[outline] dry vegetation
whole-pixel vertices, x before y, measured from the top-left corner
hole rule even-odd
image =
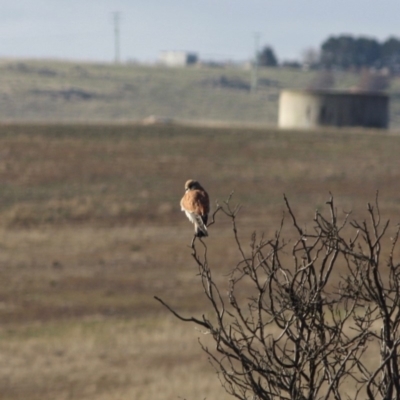
[[[193,229],[177,206],[187,178],[196,178],[207,188],[213,200],[223,200],[234,190],[234,201],[244,204],[238,223],[244,243],[254,229],[269,236],[277,229],[284,207],[282,194],[286,193],[301,223],[311,227],[314,210],[323,208],[331,190],[340,209],[355,210],[354,217],[364,216],[366,201],[374,201],[376,189],[380,189],[380,205],[383,218],[390,218],[393,226],[399,222],[400,196],[398,189],[400,170],[400,137],[380,132],[366,131],[285,132],[238,128],[208,128],[176,126],[1,125],[0,130],[0,177],[2,184],[0,195],[0,384],[1,399],[178,399],[227,398],[197,343],[197,337],[207,340],[206,336],[174,320],[153,298],[154,294],[166,299],[181,312],[200,313],[203,303],[189,246]],[[238,259],[229,221],[221,218],[210,229],[209,256],[216,279],[222,281]]]
[[[151,115],[194,121],[230,121],[262,124],[277,125],[279,91],[284,88],[300,89],[321,84],[321,73],[317,71],[305,71],[287,68],[259,68],[259,87],[256,93],[250,93],[251,71],[240,67],[218,67],[168,68],[130,64],[122,65],[67,62],[44,60],[13,60],[1,59],[0,64],[0,121],[50,122],[121,122],[140,120]],[[391,95],[390,126],[395,129],[400,128],[400,78],[392,77],[386,91]],[[336,89],[346,89],[353,88],[359,84],[360,77],[359,73],[335,71],[329,80],[329,86]],[[325,87],[327,82],[323,78]]]

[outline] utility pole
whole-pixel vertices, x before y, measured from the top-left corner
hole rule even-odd
[[[253,63],[252,68],[252,76],[251,87],[251,91],[255,93],[257,91],[258,79],[258,68],[259,48],[259,44],[260,34],[261,33],[258,32],[254,33],[254,44],[255,48],[254,51],[255,51]]]
[[[114,35],[115,55],[115,63],[118,64],[120,63],[120,29],[119,25],[120,21],[120,12],[115,12],[113,13],[114,27]]]

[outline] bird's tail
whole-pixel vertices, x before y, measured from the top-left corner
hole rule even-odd
[[[207,237],[208,235],[208,231],[206,225],[201,216],[197,215],[195,219],[195,232],[196,236],[200,238],[203,237]]]

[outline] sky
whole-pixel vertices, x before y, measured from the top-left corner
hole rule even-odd
[[[244,61],[251,58],[255,47],[255,36],[259,34],[259,46],[271,45],[280,61],[299,60],[306,49],[318,49],[323,41],[332,35],[347,34],[372,37],[382,41],[391,36],[400,37],[400,0],[100,0],[0,0],[0,58],[38,58],[104,62],[113,61],[115,56],[114,13],[118,12],[120,16],[120,61],[155,62],[161,51],[180,50],[196,52],[202,60],[229,60]]]

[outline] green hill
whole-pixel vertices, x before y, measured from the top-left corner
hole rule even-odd
[[[0,64],[0,120],[7,122],[11,121],[50,122],[117,122],[139,120],[154,115],[171,118],[199,121],[224,121],[276,125],[279,91],[283,88],[306,88],[315,79],[317,72],[277,68],[261,69],[259,73],[259,90],[255,93],[250,93],[251,71],[233,67],[212,67],[166,68],[158,66],[100,64],[38,60],[3,60]],[[389,91],[392,97],[391,110],[391,128],[400,128],[400,79],[393,79]],[[358,74],[335,72],[335,88],[344,89],[355,85],[359,79]]]

